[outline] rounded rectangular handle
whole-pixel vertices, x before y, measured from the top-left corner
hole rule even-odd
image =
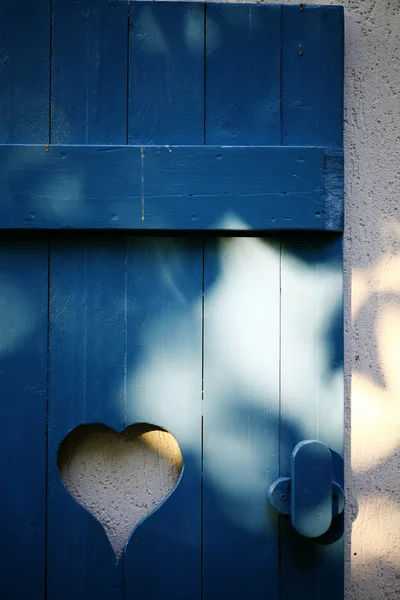
[[[343,512],[345,501],[344,492],[340,485],[333,480],[332,454],[328,446],[317,440],[306,440],[297,444],[292,452],[291,459],[291,477],[279,477],[268,489],[268,500],[271,506],[281,515],[290,516],[291,524],[298,533],[309,538],[318,538],[326,533],[331,527],[332,519]]]
[[[316,538],[327,532],[331,525],[332,519],[332,456],[328,447],[321,442],[314,440],[307,440],[299,443],[292,452],[291,465],[291,523],[295,530],[302,535],[309,538]]]

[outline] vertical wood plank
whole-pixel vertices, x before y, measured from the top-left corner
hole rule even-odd
[[[306,145],[343,147],[343,130],[344,24],[343,7],[322,7],[304,6],[301,10],[300,6],[282,6],[282,145]]]
[[[132,239],[129,245],[128,268],[128,340],[127,361],[129,376],[127,392],[127,424],[144,421],[166,428],[176,437],[182,452],[184,468],[179,485],[164,504],[134,531],[126,547],[124,567],[124,597],[138,596],[168,600],[173,596],[176,600],[201,599],[201,404],[202,382],[202,245],[199,239]],[[129,100],[129,144],[202,144],[204,140],[204,5],[183,3],[130,3]]]
[[[183,473],[175,490],[165,503],[143,521],[133,533],[126,547],[124,567],[124,586],[125,598],[153,598],[158,600],[181,599],[201,600],[201,410],[202,388],[202,246],[200,238],[130,238],[128,249],[127,278],[128,305],[127,392],[126,421],[128,425],[137,422],[146,422],[163,427],[175,436],[180,446],[183,458]]]
[[[278,241],[249,238],[224,238],[219,240],[206,240],[205,249],[204,351],[204,547],[203,552],[204,598],[267,598],[279,600],[278,566],[278,516],[266,505],[267,486],[279,476],[279,377],[280,247]]]
[[[342,308],[342,240],[338,237],[314,234],[312,238],[292,235],[282,242],[281,360],[281,475],[290,476],[290,456],[294,447],[300,440],[317,439],[326,444],[334,451],[334,478],[343,485],[343,466],[340,458],[343,454],[343,348],[342,331],[343,327]],[[332,600],[343,597],[343,544],[340,519],[335,528],[338,540],[328,546],[300,536],[290,527],[290,522],[282,518],[280,525],[280,577],[282,598],[300,597],[315,600],[327,599]]]
[[[2,598],[44,598],[45,563],[46,487],[46,437],[47,387],[47,326],[48,276],[47,241],[3,236],[0,245],[0,386],[1,390],[0,415],[2,427],[0,439],[0,464],[2,476],[2,492],[0,496],[0,537],[3,549],[0,564]]]
[[[281,6],[276,6],[217,4],[209,4],[206,8],[206,144],[263,145],[275,145],[281,143]]]
[[[122,596],[122,562],[116,564],[116,559],[105,532],[99,522],[75,501],[67,492],[60,478],[57,465],[57,455],[60,443],[75,426],[90,423],[102,423],[118,431],[124,430],[125,412],[125,353],[126,343],[125,238],[81,238],[58,238],[52,243],[50,277],[50,343],[48,465],[49,472],[48,497],[47,599],[52,600],[66,600],[72,598],[98,598],[102,600],[120,600]]]
[[[106,0],[86,0],[82,2],[74,0],[52,0],[52,105],[51,142],[57,144],[125,144],[127,135],[127,83],[128,9],[127,3],[113,2]]]
[[[47,143],[49,139],[50,90],[50,4],[48,0],[33,0],[22,4],[17,0],[0,0],[0,143]]]
[[[344,450],[344,330],[343,297],[343,236],[335,236],[329,243],[326,237],[321,236],[320,240],[324,240],[322,254],[325,262],[328,284],[321,289],[321,303],[330,316],[326,329],[326,342],[329,349],[327,364],[331,378],[329,390],[324,386],[318,405],[318,430],[319,438],[326,443],[331,450],[333,459],[332,463],[334,480],[344,489],[344,466],[343,462]],[[319,588],[320,598],[331,600],[344,597],[344,514],[334,521],[332,529],[327,535],[325,541],[330,543],[321,543],[318,548]],[[328,288],[335,288],[335,296],[330,295]],[[318,245],[318,235],[315,243]]]
[[[130,7],[129,95],[129,144],[202,144],[204,140],[204,4],[173,2],[131,2]]]

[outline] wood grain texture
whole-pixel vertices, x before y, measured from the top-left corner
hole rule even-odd
[[[279,379],[280,241],[230,237],[217,240],[205,239],[204,360],[204,450],[203,473],[204,484],[203,551],[203,582],[204,598],[259,598],[266,597],[277,600],[279,596],[278,543],[278,517],[266,500],[267,485],[279,476]]]
[[[125,422],[126,338],[126,251],[124,238],[109,240],[107,244],[94,238],[54,240],[51,247],[49,356],[50,360],[49,383],[49,420],[48,443],[49,462],[48,509],[47,599],[64,600],[74,597],[120,600],[122,595],[122,564],[117,562],[112,548],[100,523],[71,497],[62,483],[57,466],[58,447],[66,435],[78,425],[89,423],[103,423],[117,431],[123,431]]]
[[[254,145],[279,145],[281,141],[281,6],[217,4],[210,3],[206,8],[206,108],[205,139],[207,144]]]
[[[127,422],[143,421],[154,423],[169,430],[176,438],[180,446],[184,465],[180,482],[170,497],[134,531],[126,548],[124,568],[124,597],[140,597],[161,600],[201,600],[201,476],[202,324],[201,306],[202,288],[202,245],[200,240],[147,238],[140,240],[131,238],[129,245],[128,274],[128,347],[127,362],[130,373],[127,400]],[[199,4],[175,3],[130,3],[129,97],[129,144],[202,144],[204,140],[204,6]],[[158,154],[174,156],[175,149],[142,148],[131,151],[140,152],[140,176],[130,188],[133,196],[140,183],[140,197],[131,200],[131,205],[140,206],[140,228],[174,229],[166,204],[179,216],[180,210],[174,199],[177,195],[183,204],[189,198],[180,187],[181,179],[172,164],[166,165]],[[194,214],[185,211],[185,228]],[[166,202],[160,214],[156,206],[159,201]],[[157,173],[166,180],[157,182]],[[184,168],[181,162],[177,170]]]
[[[125,144],[127,137],[127,85],[128,7],[127,3],[110,2],[106,0],[85,0],[84,2],[72,0],[52,0],[52,68],[51,97],[52,107],[51,142],[57,144]]]
[[[318,7],[305,5],[301,10],[299,6],[282,6],[282,143],[286,145],[307,145],[343,147],[343,94],[344,72],[344,14],[343,7]]]
[[[0,496],[0,536],[2,543],[0,569],[2,598],[29,598],[41,600],[44,596],[46,517],[46,436],[47,388],[47,288],[48,272],[46,240],[11,238],[3,234],[0,244],[0,355],[1,360],[0,379],[1,398],[0,405],[0,416],[2,427],[0,439],[0,462],[2,477],[2,492]]]
[[[183,472],[177,487],[170,497],[134,531],[126,548],[124,566],[124,589],[126,598],[153,598],[159,600],[201,599],[201,413],[202,391],[202,246],[200,238],[147,238],[130,238],[128,245],[127,280],[127,318],[128,326],[126,423],[149,422],[165,428],[174,435],[181,449],[183,461]]]
[[[49,141],[50,87],[50,3],[46,0],[34,0],[22,3],[17,0],[0,0],[0,83],[0,143],[45,143]]]
[[[343,159],[339,152],[335,160],[327,162],[325,149],[276,147],[213,147],[209,146],[145,147],[31,147],[0,146],[0,160],[4,166],[0,174],[0,228],[57,229],[69,228],[86,229],[228,230],[232,229],[255,230],[326,230],[341,231],[343,226]]]
[[[280,475],[290,476],[291,454],[296,444],[306,439],[318,439],[332,450],[334,479],[343,484],[343,408],[343,359],[342,240],[340,236],[316,234],[311,238],[300,235],[285,236],[282,242],[281,294],[281,382]],[[299,536],[285,518],[280,519],[280,581],[282,598],[292,598],[302,592],[301,597],[332,600],[343,597],[343,523],[340,517],[335,521],[331,536],[318,542]]]
[[[204,140],[204,5],[195,3],[171,2],[131,2],[130,8],[129,83],[129,144],[202,144]]]

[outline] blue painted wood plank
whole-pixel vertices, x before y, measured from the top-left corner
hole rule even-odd
[[[61,480],[57,464],[58,447],[68,433],[81,424],[102,423],[117,431],[123,430],[125,420],[126,276],[126,247],[124,238],[114,238],[106,242],[101,238],[80,238],[53,240],[50,255],[49,410],[48,456],[49,471],[48,494],[47,595],[48,600],[66,600],[72,598],[98,598],[102,600],[122,600],[122,562],[117,563],[114,553],[103,528],[98,521],[69,495]]]
[[[307,5],[302,8],[298,6],[282,6],[282,143],[286,145],[313,145],[339,147],[343,147],[343,92],[344,70],[344,16],[343,7],[316,7]]]
[[[206,110],[205,139],[207,144],[262,145],[280,145],[281,141],[281,7],[246,4],[239,6],[228,4],[208,4],[206,8]]]
[[[326,245],[323,256],[330,269],[330,286],[335,287],[337,296],[340,295],[341,301],[335,304],[335,300],[325,290],[322,301],[326,308],[332,314],[326,329],[326,338],[329,344],[329,362],[332,379],[332,388],[329,395],[321,397],[318,408],[319,437],[331,448],[332,456],[333,478],[344,490],[344,466],[343,462],[344,450],[344,327],[343,300],[343,236],[335,236],[331,243]],[[325,542],[319,546],[318,555],[319,574],[322,581],[329,582],[330,588],[326,585],[321,595],[328,600],[333,600],[344,597],[344,514],[336,518]]]
[[[127,83],[128,7],[127,3],[110,2],[106,0],[85,0],[84,2],[72,0],[52,0],[52,69],[51,98],[52,105],[51,142],[57,144],[125,144],[127,139]]]
[[[202,144],[204,140],[204,4],[177,2],[131,2],[130,7],[129,82],[129,144]]]
[[[54,229],[69,228],[88,229],[231,230],[278,230],[295,229],[341,231],[343,226],[343,155],[322,149],[275,147],[118,147],[36,147],[2,146],[0,150],[0,228]]]
[[[270,239],[230,237],[218,239],[205,238],[204,357],[204,519],[203,548],[204,598],[279,598],[278,539],[278,515],[267,503],[267,486],[279,477],[279,427],[280,243]]]
[[[124,566],[124,598],[153,598],[159,600],[201,599],[201,424],[202,380],[202,282],[203,272],[202,257],[203,251],[201,239],[194,237],[190,239],[158,238],[129,238],[127,268],[127,375],[126,424],[138,422],[152,423],[170,431],[179,443],[183,459],[183,472],[177,487],[170,497],[134,531],[126,547]]]
[[[27,239],[2,235],[0,246],[0,308],[1,312],[0,331],[0,386],[1,390],[0,415],[2,427],[0,446],[2,481],[2,492],[0,496],[0,537],[2,544],[0,573],[1,579],[1,594],[3,598],[30,598],[37,600],[44,598],[46,513],[46,436],[47,386],[47,303],[48,291],[47,240]]]
[[[17,0],[0,0],[0,9],[0,143],[45,143],[49,141],[50,83],[50,4],[47,0],[34,0],[22,4]]]
[[[282,241],[281,294],[281,443],[280,448],[281,476],[290,476],[291,454],[296,444],[305,439],[317,439],[326,444],[333,452],[333,467],[334,477],[342,486],[343,480],[343,464],[339,457],[343,457],[343,333],[342,296],[342,240],[340,236],[314,233],[313,237],[298,235],[285,236]],[[301,589],[301,598],[327,599],[332,600],[343,597],[343,543],[341,518],[339,518],[335,541],[329,545],[304,538],[297,534],[286,519],[282,518],[280,525],[280,577],[282,598],[298,597]]]

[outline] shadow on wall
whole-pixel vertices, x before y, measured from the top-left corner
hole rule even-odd
[[[385,326],[375,326],[381,346],[381,370],[387,382],[383,386],[381,374],[375,378],[368,370],[364,385],[367,392],[363,398],[363,410],[366,416],[363,422],[364,434],[367,428],[376,431],[379,438],[378,426],[385,427],[389,430],[397,425],[390,423],[391,417],[390,412],[386,414],[379,409],[379,398],[382,393],[382,404],[385,405],[385,393],[393,394],[395,383],[393,379],[391,348],[396,348],[397,340],[392,337],[393,327],[396,317],[391,311],[395,294],[382,292],[380,297],[376,294],[363,300],[355,322],[356,327],[362,326],[362,320],[368,313],[365,305],[378,302],[380,307],[388,306]],[[379,598],[375,591],[369,596],[369,590],[376,590],[376,580],[380,573],[389,572],[394,576],[393,585],[386,585],[384,593],[390,598],[397,598],[396,582],[400,576],[396,556],[390,557],[390,548],[384,548],[380,538],[379,523],[370,522],[368,526],[371,543],[371,556],[365,557],[360,556],[355,548],[352,553],[353,567],[353,594],[363,594],[362,598]],[[371,459],[367,454],[357,457],[357,461],[365,463],[365,468],[359,468],[356,473],[357,478],[362,477],[367,490],[369,485],[378,480],[382,471],[390,474],[376,490],[376,494],[369,493],[369,498],[362,498],[372,510],[379,510],[383,518],[393,518],[397,514],[398,508],[397,494],[393,491],[393,472],[397,472],[398,458],[398,449],[397,445],[388,452],[385,460],[376,465],[370,466]],[[168,269],[161,278],[176,300],[175,318],[185,322],[184,312],[191,309],[191,303],[178,284],[181,279],[174,270],[180,267],[176,265]],[[246,389],[245,403],[239,393],[235,399],[237,389],[235,384],[226,392],[229,399],[232,419],[242,423],[251,417],[262,425],[264,416],[262,409],[258,415],[252,408],[250,416],[246,410],[246,404],[251,396]],[[224,509],[224,493],[231,494],[229,489],[224,492],[220,490],[211,494],[211,500],[219,514],[219,522],[232,525]],[[307,437],[307,431],[300,430],[291,423],[282,435],[282,440],[288,440],[287,452],[291,451],[292,445],[289,440],[298,440]],[[333,310],[330,319],[321,335],[328,348],[335,331],[334,321],[341,318]],[[353,522],[357,515],[356,498],[348,492],[354,489],[352,483],[348,480],[347,501],[347,512]],[[327,351],[327,370],[332,373],[341,368],[341,357],[334,352]],[[396,285],[396,281],[387,270],[387,262],[382,267],[382,275],[379,280],[379,285],[383,288]],[[144,369],[148,369],[148,360],[152,360],[146,354],[146,350],[142,348],[144,354],[132,357],[132,364],[140,370],[141,361],[144,361]],[[230,281],[228,274],[219,273],[210,287],[210,294],[214,286]],[[166,369],[180,368],[180,360],[169,353]],[[172,329],[165,332],[167,339],[173,335]],[[357,567],[357,560],[362,560],[364,565]],[[245,536],[245,532],[237,530],[238,535]],[[371,458],[377,449],[371,448]],[[380,557],[373,559],[375,550]],[[259,316],[256,311],[255,318],[259,324]],[[221,300],[225,297],[223,291],[220,296]],[[387,558],[382,560],[382,554],[386,554]],[[152,359],[157,361],[161,357],[157,356]],[[260,436],[264,434],[261,425]],[[234,372],[231,365],[230,376]],[[132,380],[136,379],[132,371]],[[360,526],[365,527],[365,520]],[[227,286],[233,284],[234,278]]]
[[[398,426],[400,419],[398,404],[398,366],[400,358],[398,346],[400,281],[398,212],[398,159],[395,141],[400,121],[393,67],[396,63],[398,48],[397,38],[399,10],[394,2],[371,2],[348,2],[347,95],[347,112],[348,204],[347,208],[348,272],[347,300],[350,304],[350,279],[353,284],[353,316],[348,315],[348,340],[352,335],[352,372],[347,373],[348,378],[353,377],[353,440],[353,461],[356,466],[355,483],[350,475],[347,481],[347,513],[352,521],[357,517],[356,491],[363,505],[363,512],[354,527],[360,532],[348,562],[352,559],[353,581],[350,597],[364,599],[398,598],[399,569],[397,531],[399,527],[398,488],[399,455],[398,442]],[[21,344],[34,341],[33,332],[18,319],[10,319],[16,323],[12,345],[5,348],[8,332],[1,336],[5,370],[11,353],[23,352]],[[24,298],[11,291],[3,304],[15,313],[26,310]],[[305,433],[289,427],[288,437],[305,437]],[[64,210],[79,210],[79,206],[72,205]],[[385,535],[380,528],[380,522],[386,523]],[[332,362],[333,371],[339,363],[335,357]],[[238,406],[239,419],[246,417]],[[386,132],[380,121],[388,123]],[[82,182],[77,182],[77,197]],[[347,534],[350,542],[350,521]]]
[[[318,341],[320,346],[320,395],[330,394],[337,377],[341,379],[342,359],[337,333],[341,320],[337,307],[338,280],[330,268],[328,277],[324,279],[324,268],[329,257],[320,241],[312,242],[312,252],[301,236],[285,236],[280,244],[278,238],[263,242],[239,238],[232,242],[224,240],[218,251],[221,257],[227,249],[225,258],[207,281],[205,292],[211,316],[209,323],[210,329],[226,321],[230,326],[227,330],[216,330],[213,361],[224,371],[218,381],[223,401],[219,408],[222,416],[216,422],[226,424],[220,431],[221,464],[209,479],[209,501],[221,525],[225,524],[243,544],[257,542],[258,535],[253,522],[239,524],[235,519],[236,509],[240,510],[250,464],[256,480],[265,480],[265,454],[258,463],[257,456],[248,455],[248,437],[244,427],[234,441],[237,449],[236,464],[243,463],[233,479],[221,475],[232,449],[229,438],[231,429],[239,433],[243,423],[252,422],[252,435],[260,446],[265,446],[266,431],[276,432],[268,438],[267,453],[277,445],[282,456],[289,456],[295,443],[309,436],[309,423],[288,419],[282,424],[279,438],[275,410],[279,403],[273,366],[276,360],[277,346],[267,347],[275,335],[272,326],[275,318],[265,320],[265,314],[273,314],[273,286],[261,284],[251,271],[265,266],[273,278],[283,264],[283,296],[291,287],[297,291],[296,315],[292,322],[291,337],[299,364],[291,363],[293,394],[306,394],[304,364],[312,360],[308,337]],[[174,255],[181,242],[141,239],[136,242],[147,252],[152,244],[161,244],[161,250],[150,252],[154,281],[162,282],[160,296],[155,298],[145,338],[139,339],[130,358],[128,373],[127,401],[131,406],[131,420],[135,422],[137,384],[147,378],[147,383],[139,393],[148,395],[151,410],[157,411],[158,400],[171,396],[176,408],[190,396],[193,372],[198,385],[198,371],[190,349],[184,350],[185,364],[183,369],[180,339],[184,340],[199,315],[201,289],[191,296],[187,292],[189,266]],[[13,282],[11,272],[8,280],[2,287],[1,302],[13,328],[3,330],[3,367],[19,353],[23,362],[24,347],[27,339],[34,343],[35,332],[46,325],[40,313],[28,325],[16,315],[29,312],[29,295],[21,293],[17,282]],[[310,327],[306,318],[315,308],[314,304],[304,307],[304,296],[297,287],[298,280],[308,289],[308,298],[314,298],[320,286],[324,291],[322,298],[330,297],[332,302],[322,305],[321,315],[312,315],[316,327]],[[370,502],[381,502],[385,496],[387,510],[396,513],[398,502],[388,479]],[[364,564],[376,574],[381,569],[389,568],[397,576],[396,561],[390,562],[390,556],[386,562],[367,559]],[[187,456],[187,462],[198,466],[198,456],[191,446],[191,431],[182,440]],[[137,296],[127,305],[128,323],[142,322],[138,309]],[[233,297],[244,307],[252,306],[241,322],[235,306],[228,305]],[[367,482],[376,477],[383,465],[360,471]],[[253,361],[246,360],[247,350],[260,344],[261,331],[267,331]],[[239,354],[243,352],[243,361],[236,362],[236,353],[229,350],[240,339]],[[248,488],[247,503],[254,493],[256,511],[261,491]],[[85,238],[87,248],[93,248],[96,255],[102,243]],[[397,464],[398,452],[397,446],[386,460],[387,465]],[[243,296],[236,295],[238,276],[245,282]],[[360,569],[360,585],[365,591],[368,580],[364,569]],[[169,303],[168,322],[162,326],[165,297]],[[103,394],[112,394],[120,383],[110,381]],[[354,498],[347,496],[348,508],[354,518],[356,514]],[[165,387],[164,374],[173,386],[172,395]],[[334,255],[333,259],[340,279],[340,260]],[[384,327],[384,339],[391,341],[390,328]],[[146,263],[137,278],[139,282],[148,269]],[[277,471],[273,476],[289,474],[276,465]],[[186,379],[183,386],[175,380],[182,374]],[[155,424],[165,425],[160,412]],[[165,417],[169,411],[168,404],[164,402]],[[158,383],[155,365],[160,366]],[[270,412],[266,430],[266,409]],[[94,489],[87,492],[89,503]],[[226,317],[220,320],[221,307]],[[118,245],[110,252],[119,252]],[[197,241],[193,241],[192,250],[196,248]],[[124,261],[126,246],[122,245]],[[308,381],[313,383],[314,371]],[[90,357],[86,366],[90,372]],[[149,313],[149,306],[141,308]],[[387,385],[393,385],[388,376]],[[379,543],[379,530],[375,541]],[[152,517],[146,522],[151,526]]]

